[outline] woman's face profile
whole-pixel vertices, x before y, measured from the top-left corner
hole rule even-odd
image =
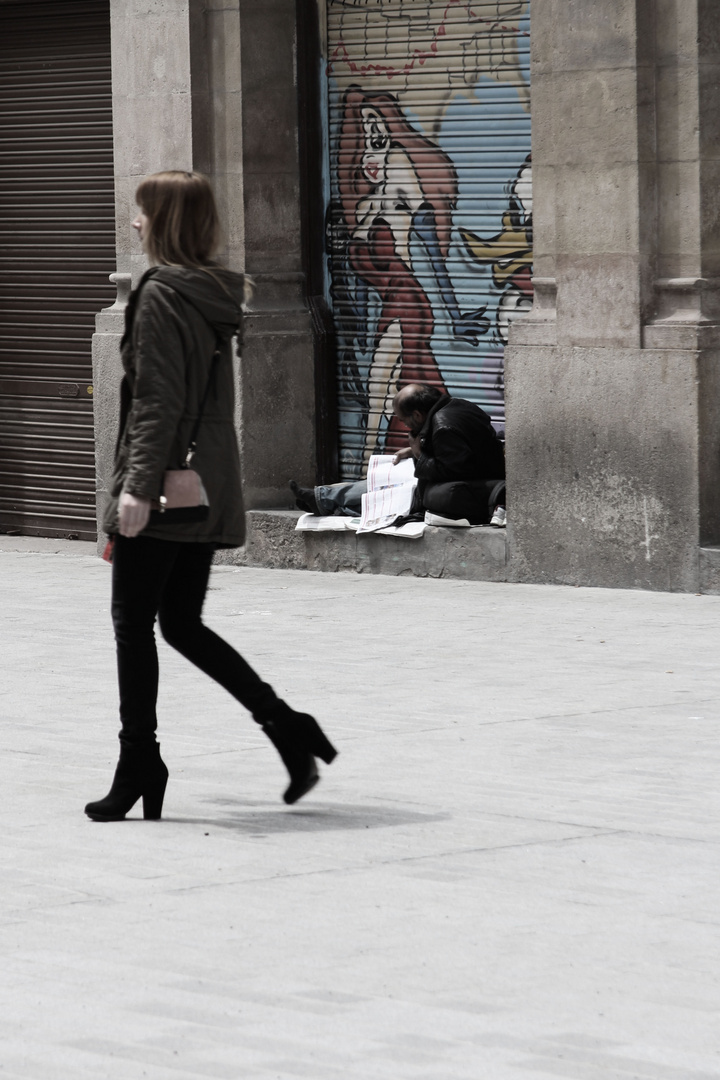
[[[142,247],[142,251],[146,253],[146,243],[149,230],[149,219],[142,209],[140,209],[138,214],[132,223],[132,227],[137,230]]]
[[[387,154],[390,147],[391,138],[383,117],[378,111],[367,106],[361,111],[365,143],[365,151],[362,161],[362,170],[367,179],[374,184],[384,184],[386,179],[386,164]]]

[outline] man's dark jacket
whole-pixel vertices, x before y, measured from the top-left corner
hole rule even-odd
[[[480,407],[463,399],[443,396],[431,409],[419,434],[421,453],[415,464],[415,473],[418,483],[414,508],[431,508],[435,486],[459,482],[470,484],[479,503],[486,497],[487,481],[498,481],[506,478],[503,445],[492,426],[490,418]],[[442,502],[449,517],[454,515],[453,493],[459,493],[461,489],[444,487],[440,490],[445,496],[449,492],[450,503]],[[467,516],[464,512],[468,491],[463,489],[463,502],[457,503],[458,516]]]

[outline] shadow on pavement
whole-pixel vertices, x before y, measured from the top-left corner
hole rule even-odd
[[[226,811],[221,817],[163,817],[163,821],[170,823],[200,825],[224,828],[248,834],[259,835],[305,832],[346,831],[395,827],[409,825],[421,825],[449,819],[452,815],[448,812],[434,813],[423,813],[386,805],[371,807],[365,805],[331,804],[325,803],[321,806],[283,807],[271,810],[253,809],[251,805],[237,800],[217,800],[217,805]]]

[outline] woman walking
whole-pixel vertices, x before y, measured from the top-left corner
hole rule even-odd
[[[168,774],[156,741],[158,662],[153,628],[156,616],[164,639],[244,705],[277,749],[291,779],[283,799],[293,804],[319,781],[315,757],[330,763],[337,753],[312,717],[289,708],[230,645],[203,624],[201,615],[215,549],[240,546],[244,539],[239,458],[234,426],[234,400],[231,340],[242,328],[242,308],[248,285],[243,275],[224,270],[211,261],[218,239],[218,218],[210,182],[201,174],[176,171],[155,174],[141,183],[135,197],[141,212],[133,223],[151,265],[130,297],[121,347],[124,376],[121,386],[120,436],[103,527],[114,540],[112,555],[112,615],[116,641],[120,705],[120,757],[110,791],[104,799],[87,804],[85,811],[95,821],[120,821],[141,797],[145,819],[160,819]],[[196,482],[204,508],[162,512],[163,486],[170,506],[169,481],[176,477]]]

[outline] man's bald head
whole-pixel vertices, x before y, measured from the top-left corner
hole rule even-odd
[[[412,431],[420,429],[432,408],[444,395],[437,387],[425,384],[414,383],[406,385],[396,394],[393,400],[393,414]]]
[[[414,383],[404,386],[395,396],[393,400],[393,411],[396,415],[401,416],[409,415],[413,410],[413,405],[407,403],[420,394],[426,388],[421,384]]]

